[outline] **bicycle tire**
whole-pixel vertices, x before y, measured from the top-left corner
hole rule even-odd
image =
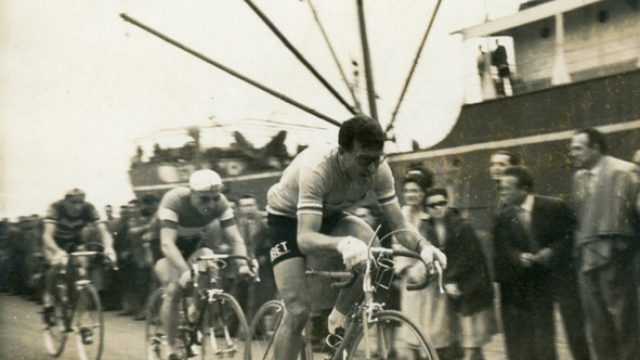
[[[67,331],[68,323],[70,322],[71,312],[69,308],[68,298],[66,285],[61,288],[56,284],[60,280],[56,280],[55,292],[51,295],[53,299],[53,305],[56,323],[53,327],[45,324],[43,335],[46,352],[53,357],[57,357],[61,355],[65,347],[68,333]]]
[[[410,352],[414,354],[414,359],[427,360],[437,360],[439,359],[435,348],[428,337],[421,328],[401,312],[393,310],[383,310],[374,315],[370,329],[375,329],[376,342],[375,340],[376,349],[369,349],[378,354],[376,358],[385,359],[389,358],[392,352]],[[359,359],[364,358],[363,342],[364,336],[364,328],[361,324],[357,324],[358,328],[351,341],[340,348],[348,348],[347,359]],[[387,346],[384,336],[385,329],[396,328],[402,326],[412,334],[414,338],[409,339],[405,337],[400,341],[389,342],[390,347]],[[335,353],[333,358],[342,358],[342,355]],[[402,349],[395,348],[398,344],[406,347]],[[380,341],[380,336],[384,338]]]
[[[251,349],[251,353],[255,359],[268,360],[272,360],[276,357],[273,353],[273,344],[274,336],[280,324],[284,311],[284,303],[280,300],[270,300],[261,305],[253,317],[250,327],[248,341],[245,345]]]
[[[226,355],[247,360],[251,360],[251,346],[247,347],[246,344],[250,340],[249,336],[250,332],[245,315],[241,307],[237,301],[232,295],[226,293],[216,294],[212,302],[208,302],[203,310],[200,327],[202,335],[201,359],[206,360],[216,359]]]
[[[98,294],[93,285],[89,283],[84,283],[77,291],[74,317],[76,325],[75,329],[77,349],[80,360],[100,360],[103,352],[104,332],[104,322],[101,303]],[[82,341],[81,329],[91,329],[93,341],[89,344]],[[84,297],[88,302],[81,302]]]

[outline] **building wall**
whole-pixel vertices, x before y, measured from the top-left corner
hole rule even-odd
[[[565,54],[568,70],[574,81],[578,81],[630,70],[637,67],[640,54],[640,11],[622,1],[608,1],[603,3],[585,7],[569,13],[565,14]],[[555,20],[550,18],[514,29],[510,33],[514,39],[517,75],[523,87],[528,91],[538,89],[549,84],[554,62]],[[606,10],[608,19],[603,22],[599,22],[598,15]]]

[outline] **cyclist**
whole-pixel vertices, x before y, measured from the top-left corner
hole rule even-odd
[[[165,296],[161,310],[161,317],[167,336],[170,360],[178,359],[175,346],[179,317],[179,304],[183,289],[191,279],[190,265],[200,256],[213,255],[213,251],[207,247],[205,230],[215,219],[219,221],[226,239],[231,242],[232,252],[237,255],[247,256],[246,246],[235,222],[234,214],[229,202],[221,192],[223,184],[220,176],[212,170],[204,169],[192,173],[189,180],[189,187],[178,187],[171,190],[164,195],[159,206],[158,215],[160,222],[160,235],[161,247],[164,257],[155,264],[155,272],[165,287]],[[238,273],[242,276],[253,276],[246,262],[238,262]]]
[[[275,338],[275,354],[277,359],[295,359],[302,345],[301,332],[308,318],[310,305],[304,272],[306,255],[339,251],[348,269],[367,258],[367,241],[373,237],[373,231],[363,220],[343,211],[364,199],[369,192],[374,192],[392,230],[413,228],[404,218],[396,197],[393,176],[383,154],[384,134],[380,126],[375,120],[363,115],[357,115],[342,124],[339,131],[337,147],[310,148],[299,154],[284,172],[279,182],[270,188],[267,196],[268,226],[272,241],[271,258],[274,268],[274,274],[279,293],[285,303],[285,315]],[[340,292],[328,320],[329,332],[334,333],[340,327],[344,327],[345,315],[361,294],[361,288],[353,286]],[[400,232],[396,238],[408,248],[420,253],[421,257],[430,265],[434,259],[446,266],[446,256],[421,236],[407,232]]]
[[[64,199],[57,201],[50,205],[44,220],[43,238],[45,257],[48,267],[45,279],[45,290],[43,296],[43,313],[45,324],[49,326],[55,326],[55,315],[52,296],[56,276],[66,265],[69,256],[64,249],[71,251],[81,250],[83,244],[82,231],[87,225],[96,224],[104,247],[104,254],[115,264],[116,254],[113,248],[113,239],[104,222],[100,218],[94,206],[85,200],[86,195],[81,189],[75,188],[66,192]],[[90,328],[80,329],[83,342],[87,344],[91,344],[93,334]],[[86,264],[82,264],[79,271],[84,272]]]

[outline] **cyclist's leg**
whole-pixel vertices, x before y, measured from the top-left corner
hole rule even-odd
[[[357,281],[351,287],[340,291],[333,310],[329,317],[330,327],[332,331],[331,327],[344,326],[340,323],[348,312],[352,310],[353,304],[359,302],[362,296],[362,279],[360,276]],[[347,215],[339,220],[332,229],[331,235],[336,236],[352,236],[366,242],[370,241],[373,237],[374,233],[370,226],[363,220],[355,216]]]
[[[165,288],[165,295],[160,313],[162,322],[165,328],[169,349],[169,353],[173,353],[177,350],[175,349],[179,316],[179,310],[180,298],[182,292],[178,283],[180,274],[169,262],[167,259],[163,258],[158,261],[155,266],[155,271],[160,281]]]
[[[302,331],[308,319],[310,307],[305,275],[304,276],[305,264],[305,259],[302,257],[292,257],[275,264],[273,269],[276,283],[279,293],[283,300],[285,305],[285,313],[274,339],[275,358],[285,360],[292,359],[296,359],[300,351],[302,343]]]

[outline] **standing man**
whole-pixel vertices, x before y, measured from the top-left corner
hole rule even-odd
[[[248,296],[245,296],[246,308],[245,313],[249,320],[260,306],[265,302],[276,298],[276,289],[270,257],[271,244],[267,236],[266,214],[259,209],[257,199],[251,194],[245,194],[238,199],[238,209],[241,215],[238,219],[238,227],[247,245],[248,251],[259,263],[259,274],[260,282],[244,283],[248,288]]]
[[[573,166],[577,169],[573,181],[573,195],[578,221],[575,244],[580,261],[579,273],[581,292],[589,322],[590,333],[596,354],[598,359],[619,359],[624,360],[637,359],[640,352],[640,333],[638,315],[638,298],[635,281],[633,277],[633,261],[639,242],[637,230],[634,226],[640,212],[638,175],[634,164],[607,155],[607,146],[604,134],[593,128],[576,131],[571,139],[570,155]]]
[[[571,219],[570,214],[559,201],[532,195],[534,180],[528,169],[520,166],[507,168],[500,181],[500,193],[507,205],[496,218],[494,226],[495,270],[496,281],[500,284],[502,317],[508,358],[514,360],[552,360],[557,358],[554,340],[553,303],[550,283],[551,277],[551,265],[554,255],[563,253],[562,249],[569,241]]]
[[[325,253],[341,254],[345,264],[349,269],[367,258],[368,248],[365,242],[373,238],[373,230],[361,219],[344,212],[364,199],[368,192],[374,192],[392,230],[414,228],[405,221],[396,197],[393,176],[383,153],[384,133],[377,121],[363,115],[358,115],[341,124],[338,137],[338,146],[310,148],[298,155],[284,172],[281,179],[268,191],[268,223],[270,236],[272,240],[271,259],[278,291],[284,302],[285,310],[283,319],[274,341],[275,357],[280,360],[297,359],[302,343],[302,330],[309,316],[310,306],[309,291],[304,273],[307,256]],[[344,327],[346,315],[361,294],[362,289],[355,286],[341,291],[328,320],[328,330],[333,333],[340,327]],[[408,232],[402,232],[396,237],[404,246],[419,253],[424,261],[430,264],[436,259],[446,266],[446,257],[425,239]]]

